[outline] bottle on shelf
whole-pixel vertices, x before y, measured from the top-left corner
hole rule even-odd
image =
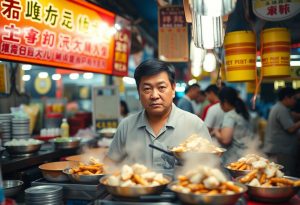
[[[66,118],[63,118],[61,126],[61,137],[69,137],[69,125]]]

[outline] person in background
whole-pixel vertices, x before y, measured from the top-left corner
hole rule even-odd
[[[235,161],[240,158],[247,147],[247,141],[249,142],[253,136],[252,130],[250,128],[250,123],[249,121],[250,117],[248,111],[244,102],[238,97],[238,93],[234,88],[228,87],[223,87],[219,94],[220,104],[223,111],[225,112],[223,120],[221,129],[217,130],[217,129],[213,130],[213,134],[216,138],[227,150],[222,156],[222,160],[225,165],[230,162]]]
[[[223,121],[224,115],[225,114],[221,107],[220,102],[217,102],[217,103],[211,106],[207,111],[207,113],[204,122],[208,128],[210,133],[212,133],[214,129],[215,129],[219,130],[221,127]]]
[[[206,107],[209,103],[209,102],[206,98],[205,92],[202,90],[201,89],[199,95],[195,101],[192,101],[194,110],[197,116],[198,115],[200,118],[203,112],[205,106]]]
[[[204,121],[206,117],[208,109],[215,104],[219,102],[218,94],[219,90],[219,89],[215,84],[211,84],[213,85],[209,85],[205,90],[205,93],[207,98],[210,103],[210,104],[205,107],[202,114],[201,119]]]
[[[155,59],[142,62],[136,69],[134,75],[140,100],[144,109],[137,113],[133,114],[122,120],[117,129],[117,131],[109,148],[108,154],[105,158],[104,163],[111,165],[123,163],[141,163],[156,171],[168,174],[173,174],[174,168],[176,162],[175,158],[155,149],[150,148],[148,144],[151,144],[165,150],[169,147],[174,147],[191,135],[196,133],[205,138],[211,140],[208,130],[202,121],[195,115],[178,108],[173,102],[175,95],[175,72],[174,68],[171,64]]]
[[[195,112],[193,106],[192,101],[195,101],[198,97],[200,93],[200,87],[199,85],[195,83],[187,87],[185,91],[185,95],[178,101],[177,106],[181,109],[189,112],[195,114]]]
[[[121,100],[120,103],[120,109],[121,119],[123,119],[128,116],[129,112],[129,110],[127,104],[124,100]]]
[[[294,122],[290,109],[293,108],[296,102],[296,92],[293,88],[287,87],[279,90],[278,95],[278,102],[272,107],[268,118],[265,137],[264,146],[263,150],[269,157],[274,158],[277,163],[284,166],[285,174],[291,176],[295,176],[296,174],[297,151],[298,145],[298,139],[296,133],[300,127],[300,121]]]

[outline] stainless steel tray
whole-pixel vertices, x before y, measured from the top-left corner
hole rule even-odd
[[[102,198],[108,194],[105,190],[105,188],[99,185],[81,184],[74,183],[68,182],[50,182],[42,178],[31,183],[31,186],[48,185],[55,185],[62,186],[63,188],[63,195],[64,199],[70,199],[91,200],[95,200],[101,198]]]

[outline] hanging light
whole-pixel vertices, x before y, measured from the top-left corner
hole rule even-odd
[[[228,14],[234,10],[236,3],[237,0],[190,0],[190,5],[192,8],[192,10],[199,14],[203,16],[209,16],[214,17],[223,16]]]
[[[202,65],[206,51],[203,49],[196,47],[193,40],[191,40],[190,45],[190,52],[191,68],[191,72],[194,77],[197,77],[201,75],[202,71]]]
[[[218,17],[202,16],[194,12],[193,11],[192,32],[192,36],[196,46],[200,48],[207,49],[212,49],[216,47],[220,47],[223,45],[224,33],[222,18],[223,17]]]
[[[216,58],[213,52],[211,51],[207,51],[207,52],[204,59],[203,64],[203,69],[207,72],[211,72],[215,70],[216,69],[217,61],[216,63]]]

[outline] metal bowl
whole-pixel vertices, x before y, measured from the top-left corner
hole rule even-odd
[[[23,145],[17,146],[5,146],[6,149],[9,154],[15,156],[25,156],[30,155],[40,150],[41,147],[43,143],[38,143],[40,144]]]
[[[46,180],[54,182],[58,182],[69,181],[69,177],[64,173],[63,172],[64,169],[73,167],[78,165],[78,162],[68,161],[58,161],[60,162],[55,162],[47,163],[40,165],[39,168],[42,172],[43,176]]]
[[[23,181],[17,180],[4,180],[3,183],[3,187],[5,196],[7,197],[11,197],[19,193],[22,189],[23,183],[24,185]]]
[[[98,184],[100,179],[104,176],[106,175],[104,174],[100,174],[86,175],[70,174],[70,168],[66,168],[68,169],[63,170],[63,174],[64,172],[69,178],[72,182],[80,183],[91,184]]]
[[[116,130],[116,128],[103,128],[105,129],[101,129],[99,132],[100,136],[106,138],[113,138],[115,133],[116,133],[117,128]]]
[[[168,183],[162,185],[156,186],[149,186],[131,187],[111,186],[106,183],[107,180],[110,175],[105,176],[100,179],[100,184],[104,186],[109,193],[115,196],[132,198],[146,195],[159,194],[165,189]],[[169,183],[171,181],[171,177],[164,175],[164,178],[168,179]]]
[[[203,152],[191,151],[184,152],[172,151],[171,149],[168,151],[172,152],[175,157],[181,161],[183,161],[188,158],[189,158],[188,156],[198,157],[202,159],[202,158],[213,157],[218,156],[219,157],[223,155],[223,153],[227,151],[227,150],[223,148],[219,148],[222,150],[219,152],[210,152],[212,153],[207,152]]]
[[[227,166],[230,164],[228,164],[224,166],[226,170],[228,170],[230,174],[233,178],[235,178],[246,175],[252,171],[253,170],[237,170],[231,169]],[[281,165],[278,165],[279,170],[280,169],[282,169],[285,167]]]
[[[60,141],[59,142],[60,138],[57,138],[49,141],[53,143],[55,148],[58,149],[71,149],[78,148],[80,144],[81,139],[76,137],[69,137],[71,138],[67,138],[66,141]]]
[[[272,203],[279,203],[284,202],[289,200],[299,191],[300,187],[291,186],[289,187],[257,187],[246,185],[248,188],[248,196],[252,199],[258,201]],[[299,178],[292,177],[288,176],[283,177],[292,180],[299,180]],[[236,178],[240,180],[241,177]]]
[[[184,193],[176,191],[177,190],[172,189],[172,186],[178,184],[178,182],[173,182],[168,185],[168,188],[174,192],[175,192],[178,197],[183,203],[192,204],[214,205],[216,204],[221,205],[231,205],[236,204],[236,203],[241,196],[247,191],[247,187],[244,185],[240,183],[236,182],[234,182],[235,185],[240,187],[244,190],[239,193],[229,194],[218,194],[216,195],[200,194]]]

